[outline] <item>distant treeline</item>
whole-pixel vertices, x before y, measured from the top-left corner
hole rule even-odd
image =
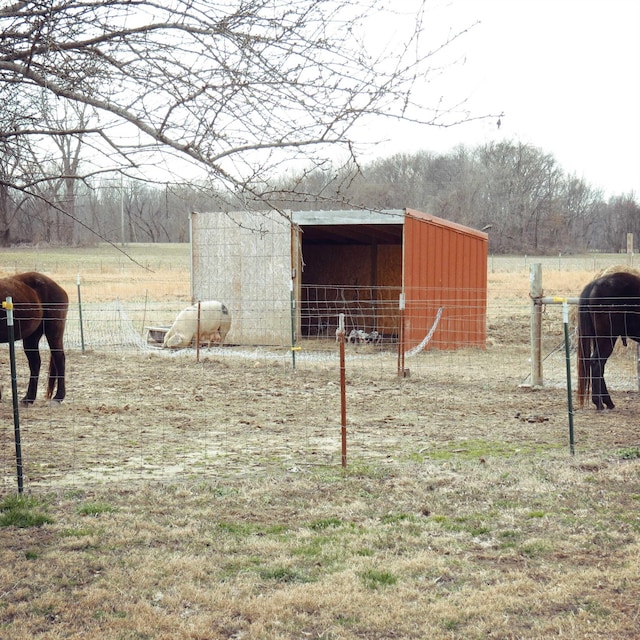
[[[605,200],[602,193],[574,175],[567,175],[552,156],[532,146],[503,141],[470,149],[460,147],[446,154],[431,153],[399,154],[361,166],[353,162],[340,167],[314,168],[265,183],[247,183],[245,193],[228,194],[202,184],[159,185],[128,180],[65,183],[63,188],[34,198],[9,191],[0,195],[4,201],[4,227],[0,229],[0,245],[43,241],[55,244],[88,244],[101,239],[116,242],[188,242],[188,216],[190,212],[246,209],[259,210],[272,206],[287,210],[316,210],[350,208],[389,209],[412,208],[478,229],[489,228],[490,252],[540,254],[592,250],[616,252],[624,249],[628,232],[640,237],[640,207],[634,193],[622,194]]]

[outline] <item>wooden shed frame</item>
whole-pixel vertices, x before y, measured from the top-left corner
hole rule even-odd
[[[347,309],[367,307],[368,312],[352,320],[352,328],[377,331],[389,339],[398,340],[401,335],[405,350],[420,345],[430,333],[431,337],[423,348],[450,349],[469,346],[484,347],[486,342],[486,308],[488,235],[482,232],[411,209],[376,211],[362,210],[336,211],[191,213],[191,300],[219,299],[230,307],[234,321],[227,341],[236,344],[285,346],[304,337],[333,337],[341,304]],[[313,290],[338,299],[329,306],[325,300],[311,299]],[[311,331],[317,321],[318,333]]]

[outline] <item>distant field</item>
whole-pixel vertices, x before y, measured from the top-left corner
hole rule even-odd
[[[0,249],[0,271],[8,274],[31,270],[42,271],[57,278],[68,289],[76,288],[77,276],[81,278],[83,296],[89,301],[99,301],[113,296],[125,300],[155,299],[162,300],[175,296],[185,299],[189,298],[190,276],[190,248],[188,244],[156,244],[98,245],[94,247],[69,248],[61,247],[25,247]],[[499,299],[503,290],[510,293],[528,291],[528,274],[532,263],[542,263],[544,286],[555,293],[565,291],[569,294],[578,292],[591,276],[606,267],[615,264],[640,267],[640,257],[622,254],[588,254],[561,256],[490,256],[488,260],[489,299]]]
[[[32,270],[44,272],[53,277],[70,292],[76,291],[78,276],[81,282],[82,298],[88,302],[98,302],[118,298],[122,300],[170,300],[175,299],[188,300],[190,293],[190,249],[188,244],[132,244],[123,246],[102,244],[95,247],[69,248],[60,247],[34,248],[26,247],[6,249],[0,249],[0,271],[8,275],[19,272]]]
[[[488,260],[488,268],[490,273],[507,271],[516,272],[528,272],[531,264],[540,263],[545,271],[557,271],[561,272],[584,271],[594,273],[611,265],[620,264],[640,268],[640,255],[595,253],[593,254],[577,254],[549,256],[490,256]]]

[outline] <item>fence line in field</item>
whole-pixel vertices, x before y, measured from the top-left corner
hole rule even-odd
[[[488,260],[488,273],[515,272],[521,272],[525,275],[529,274],[532,264],[541,264],[545,270],[570,271],[587,271],[595,273],[611,266],[622,264],[633,268],[640,267],[640,258],[635,254],[559,254],[555,256],[515,256],[489,255]]]
[[[68,396],[60,409],[47,407],[42,399],[23,412],[27,491],[111,482],[124,483],[142,479],[170,482],[188,478],[263,472],[276,469],[298,472],[313,465],[340,465],[338,347],[334,336],[310,337],[300,340],[293,371],[290,346],[224,346],[201,350],[201,362],[196,362],[195,349],[165,349],[149,340],[144,328],[148,324],[170,324],[182,304],[113,301],[83,305],[83,329],[86,354],[81,351],[80,313],[72,303],[65,340],[68,368]],[[493,305],[490,311],[487,349],[427,350],[413,354],[409,379],[397,376],[397,341],[380,344],[354,343],[346,344],[348,437],[349,461],[398,461],[428,450],[430,438],[443,438],[458,415],[473,416],[480,426],[487,416],[474,406],[481,394],[515,394],[529,366],[527,353],[531,300],[520,296],[507,304]],[[562,323],[554,308],[542,312],[542,348],[547,386],[564,388],[564,357],[557,347],[562,341]],[[0,480],[6,489],[15,485],[14,464],[4,431],[0,433]],[[626,389],[631,378],[625,357],[616,376],[616,362],[611,362],[611,387]],[[18,348],[19,385],[23,390],[28,376],[23,356]],[[561,396],[557,410],[564,421],[565,401]],[[514,415],[504,415],[500,423],[511,424]],[[43,356],[43,374],[48,362]]]

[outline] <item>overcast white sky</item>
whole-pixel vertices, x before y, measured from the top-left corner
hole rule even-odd
[[[575,174],[594,187],[603,189],[606,195],[634,193],[640,197],[640,0],[444,0],[432,15],[441,27],[456,29],[481,21],[456,44],[455,53],[464,56],[465,63],[446,70],[437,86],[425,86],[425,103],[434,104],[442,93],[445,98],[461,99],[468,96],[467,107],[476,115],[504,112],[499,130],[494,119],[444,129],[404,126],[393,129],[390,142],[376,146],[376,155],[384,156],[402,150],[446,151],[460,144],[472,146],[493,140],[504,139],[529,143],[554,156],[566,173]],[[412,0],[396,0],[399,6]]]

